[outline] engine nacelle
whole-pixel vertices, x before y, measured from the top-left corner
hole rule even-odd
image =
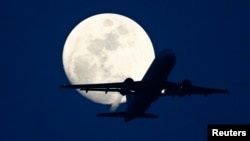
[[[191,88],[192,84],[190,80],[183,80],[183,81],[180,86],[179,91],[179,96],[182,97],[189,93],[189,89]]]
[[[122,85],[120,92],[122,95],[127,95],[125,94],[131,93],[131,86],[133,85],[134,81],[132,78],[129,78],[125,79],[125,80]]]

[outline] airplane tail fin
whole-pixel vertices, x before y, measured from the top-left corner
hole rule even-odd
[[[109,113],[101,113],[96,115],[96,116],[101,117],[121,117],[122,118],[126,116],[126,112],[111,112]],[[158,118],[158,115],[150,114],[146,113],[142,113],[144,114],[141,114],[135,117],[142,118]]]

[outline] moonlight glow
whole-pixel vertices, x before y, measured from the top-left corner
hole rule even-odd
[[[124,16],[120,15],[107,13],[108,14],[100,14],[88,18],[79,23],[70,33],[65,43],[63,53],[63,63],[65,72],[69,80],[73,84],[86,84],[99,83],[122,82],[129,76],[135,80],[141,80],[146,71],[154,58],[154,52],[152,44],[146,32],[134,21]],[[90,92],[86,93],[78,90],[83,96],[97,103],[106,104],[112,104],[126,101],[125,97],[123,97],[118,93],[111,93],[106,94],[103,92]]]

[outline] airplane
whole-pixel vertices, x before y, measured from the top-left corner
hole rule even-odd
[[[145,113],[152,103],[156,101],[159,97],[164,96],[172,96],[176,95],[180,97],[184,97],[186,95],[196,94],[207,95],[215,93],[228,94],[229,90],[208,88],[206,87],[192,86],[191,81],[189,80],[184,80],[180,83],[166,81],[169,74],[174,66],[176,59],[176,55],[172,50],[168,49],[160,52],[153,61],[149,68],[145,74],[141,81],[135,81],[131,78],[127,78],[124,82],[113,83],[91,84],[81,84],[67,85],[65,84],[60,87],[63,88],[70,88],[83,90],[87,92],[90,91],[102,91],[106,93],[111,92],[119,92],[121,95],[126,96],[127,102],[126,101],[127,106],[126,111],[122,112],[116,112],[102,113],[95,115],[101,117],[120,117],[124,118],[124,121],[127,122],[132,120],[135,118],[156,118],[159,116],[154,114]]]

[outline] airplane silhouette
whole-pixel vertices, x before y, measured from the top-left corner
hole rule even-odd
[[[102,91],[106,93],[111,92],[119,92],[121,95],[126,96],[127,102],[127,107],[126,111],[122,112],[113,112],[97,114],[97,116],[106,117],[123,117],[125,122],[130,121],[135,118],[157,118],[157,115],[145,113],[145,112],[149,107],[152,103],[162,96],[170,96],[177,95],[181,97],[186,95],[197,94],[208,95],[214,93],[220,93],[225,94],[230,92],[228,90],[208,88],[204,87],[194,86],[193,87],[190,80],[184,80],[180,83],[165,81],[174,66],[176,60],[176,56],[172,50],[163,50],[153,61],[151,65],[144,76],[141,81],[135,81],[131,78],[127,78],[124,82],[113,83],[93,84],[87,84],[65,85],[60,86],[63,88],[70,88],[83,90],[87,92],[90,91]]]

